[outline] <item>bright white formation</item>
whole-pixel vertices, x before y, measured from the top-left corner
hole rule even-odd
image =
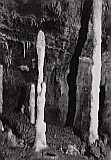
[[[89,140],[90,144],[96,143],[95,142],[98,138],[98,119],[99,103],[99,96],[100,88],[101,72],[101,24],[102,8],[102,0],[93,0],[93,28],[94,36],[93,43],[94,47],[93,52],[93,57],[92,74],[92,81],[91,98],[91,111],[90,115],[91,119],[90,128],[90,133]]]
[[[37,95],[37,111],[36,128],[36,137],[34,147],[35,147],[35,151],[38,152],[46,148],[47,147],[46,142],[46,134],[45,136],[46,129],[46,125],[44,121],[44,114],[45,100],[46,88],[46,84],[47,83],[43,82],[43,69],[44,65],[45,51],[45,36],[43,32],[41,31],[39,31],[37,39],[37,46],[38,62],[38,69],[39,73],[38,78]]]

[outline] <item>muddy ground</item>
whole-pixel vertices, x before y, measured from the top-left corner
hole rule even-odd
[[[47,129],[46,133],[48,149],[40,153],[35,153],[34,150],[33,146],[35,137],[35,127],[29,123],[29,119],[24,115],[20,113],[14,113],[9,119],[8,117],[8,121],[5,121],[6,116],[5,118],[4,116],[4,126],[5,130],[4,132],[0,131],[0,160],[45,160],[45,159],[49,160],[53,159],[64,160],[84,160],[82,159],[89,160],[87,159],[94,160],[107,160],[107,159],[109,152],[109,148],[106,140],[102,141],[102,140],[98,141],[95,145],[89,147],[87,143],[82,141],[78,136],[74,134],[73,130],[70,128],[64,128],[58,125],[54,124],[47,124]],[[8,139],[7,136],[8,130],[11,128],[14,134],[16,135],[17,139],[17,144],[15,148]]]

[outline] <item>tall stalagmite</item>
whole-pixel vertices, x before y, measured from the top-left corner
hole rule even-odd
[[[91,98],[91,111],[90,116],[91,120],[90,125],[90,131],[89,140],[90,144],[96,143],[95,142],[98,138],[98,119],[99,103],[99,97],[100,87],[101,71],[101,33],[101,24],[102,8],[102,0],[93,0],[93,30],[94,34],[93,45],[93,58],[92,75],[92,81]]]
[[[46,142],[46,134],[45,136],[46,129],[46,125],[44,121],[44,115],[45,99],[46,88],[46,84],[47,83],[43,82],[43,69],[44,65],[45,51],[45,36],[43,32],[41,31],[39,31],[37,39],[37,46],[38,62],[38,69],[39,73],[38,77],[37,94],[37,111],[36,128],[36,137],[34,147],[35,147],[35,151],[38,152],[46,148],[47,147]]]

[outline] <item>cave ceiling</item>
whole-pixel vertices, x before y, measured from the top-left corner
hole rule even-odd
[[[26,40],[33,41],[35,40],[39,27],[40,29],[42,24],[43,27],[47,22],[52,24],[53,25],[54,23],[59,21],[59,17],[61,13],[62,8],[61,7],[61,2],[54,1],[50,0],[46,1],[42,0],[43,1],[37,0],[30,1],[28,0],[0,0],[0,33],[2,37],[5,36],[9,39],[16,39],[24,41]]]

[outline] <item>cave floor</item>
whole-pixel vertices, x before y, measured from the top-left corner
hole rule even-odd
[[[35,153],[33,147],[25,146],[14,147],[10,147],[7,142],[7,137],[5,132],[0,132],[0,160],[85,160],[83,159],[87,160],[89,159],[85,155],[84,157],[85,148],[85,144],[82,142],[81,142],[80,138],[73,134],[73,130],[70,128],[65,128],[55,125],[51,125],[47,124],[47,130],[46,134],[47,140],[48,149],[45,150],[41,153]],[[92,159],[91,157],[90,160],[94,160],[99,159],[101,158],[94,158],[92,155]],[[100,160],[107,160],[106,156],[104,159],[104,157]],[[98,152],[96,149],[94,152]]]
[[[35,153],[33,147],[21,147],[23,146],[16,147],[12,147],[8,145],[7,138],[6,139],[7,135],[5,132],[0,132],[0,160],[47,160],[53,160],[51,159],[58,160],[82,160],[83,158],[79,153],[78,147],[79,148],[81,144],[81,143],[80,139],[76,136],[74,136],[73,131],[69,128],[63,128],[59,126],[51,125],[47,125],[47,130],[46,134],[47,140],[48,149],[44,150],[41,155],[41,153],[38,153],[40,154]]]

